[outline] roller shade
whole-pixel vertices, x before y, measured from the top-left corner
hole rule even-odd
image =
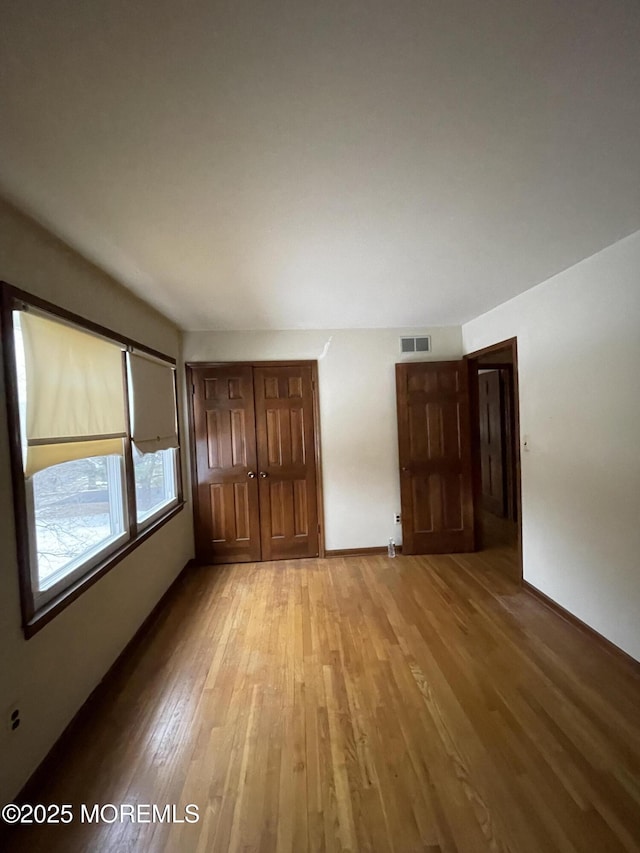
[[[140,453],[153,453],[160,450],[178,447],[175,384],[175,369],[170,365],[161,363],[132,352],[129,356],[129,369],[131,389],[131,401],[132,439]]]
[[[99,455],[122,454],[126,426],[124,388],[122,366],[122,351],[120,346],[67,325],[26,311],[21,317],[27,393],[26,410],[26,432],[27,448],[25,474],[30,476],[42,469],[71,460]]]

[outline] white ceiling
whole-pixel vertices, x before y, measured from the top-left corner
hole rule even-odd
[[[0,37],[0,186],[9,198],[187,329],[393,327],[464,322],[640,228],[640,3],[622,0],[309,0],[228,2],[176,0],[23,0],[4,4]]]

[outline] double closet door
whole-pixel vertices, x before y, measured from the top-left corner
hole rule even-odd
[[[262,366],[230,363],[214,365],[189,365],[192,396],[196,551],[200,562],[218,563],[266,561],[317,556],[319,548],[314,379],[311,363]]]

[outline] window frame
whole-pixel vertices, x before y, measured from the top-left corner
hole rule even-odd
[[[12,484],[23,632],[27,640],[32,636],[184,508],[184,495],[181,452],[181,424],[176,359],[0,280],[0,322]],[[24,475],[18,396],[15,344],[13,326],[13,312],[27,307],[39,310],[90,333],[106,338],[123,347],[122,359],[125,400],[126,436],[124,440],[124,479],[122,485],[128,522],[125,526],[126,541],[108,546],[104,553],[94,554],[82,567],[85,571],[74,570],[69,575],[69,583],[46,600],[34,587],[32,578],[35,531],[30,520],[27,481]],[[178,447],[174,452],[175,468],[176,498],[148,519],[137,522],[135,484],[131,435],[129,387],[127,365],[127,351],[135,350],[173,366],[177,415]]]
[[[52,573],[53,581],[42,587],[39,582],[39,572],[37,546],[37,535],[32,535],[29,543],[31,587],[36,610],[42,608],[75,581],[80,579],[95,566],[99,564],[129,541],[128,507],[125,490],[126,486],[124,460],[122,456],[107,456],[107,477],[112,473],[109,469],[119,468],[118,474],[114,479],[119,505],[118,509],[122,516],[122,530],[116,537],[87,549],[84,554],[70,561],[71,567],[62,575],[60,570]],[[27,521],[30,531],[36,527],[36,516],[33,478],[25,478]],[[114,496],[110,493],[110,503]]]
[[[137,525],[139,530],[144,529],[153,523],[167,511],[175,505],[177,501],[178,481],[178,466],[179,448],[169,448],[172,452],[172,475],[173,481],[176,487],[176,497],[172,498],[159,506],[159,507],[146,515],[141,519],[137,513]],[[134,476],[135,474],[135,462],[134,464]]]

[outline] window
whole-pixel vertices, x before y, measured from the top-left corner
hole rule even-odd
[[[130,406],[130,414],[137,513],[137,521],[141,526],[150,523],[177,498],[176,485],[176,460],[177,428],[175,394],[175,379],[170,368],[165,364],[142,354],[130,353],[127,359],[127,369]]]
[[[171,449],[157,451],[153,453],[142,454],[134,445],[133,457],[134,462],[137,514],[138,523],[142,525],[151,521],[161,512],[176,499],[176,451]]]
[[[120,340],[112,333],[2,284],[2,324],[9,421],[12,426],[12,457],[24,627],[28,636],[181,508],[182,500],[178,437],[175,364],[168,358],[129,341]]]
[[[27,482],[32,500],[32,511],[28,514],[35,533],[32,575],[35,597],[38,602],[45,602],[98,561],[101,556],[126,541],[128,531],[127,514],[123,491],[123,466],[121,457],[110,455],[69,461],[37,472]]]

